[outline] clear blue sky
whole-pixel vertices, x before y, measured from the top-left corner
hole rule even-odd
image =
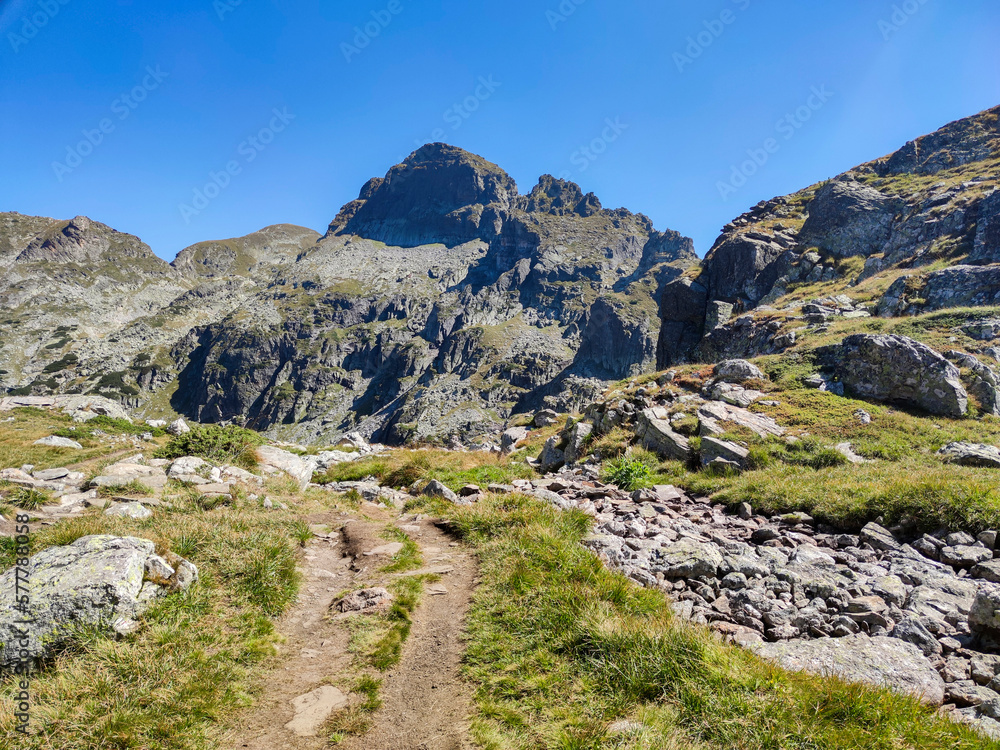
[[[843,0],[822,3],[797,0],[709,0],[695,3],[658,0],[515,0],[479,4],[465,0],[283,0],[172,0],[168,3],[86,0],[8,0],[0,5],[0,157],[0,209],[64,218],[82,214],[139,236],[167,260],[195,241],[238,236],[272,223],[295,223],[322,230],[369,176],[380,175],[424,141],[443,140],[483,155],[508,171],[526,193],[543,172],[565,176],[598,195],[606,207],[624,206],[693,238],[704,255],[723,224],[761,199],[790,192],[891,151],[915,136],[1000,103],[1000,5],[994,0]],[[719,190],[740,163],[772,137],[778,147],[737,190]],[[208,188],[213,199],[196,204],[193,191],[208,184],[214,171],[222,189]],[[822,98],[810,97],[813,86],[828,93]]]

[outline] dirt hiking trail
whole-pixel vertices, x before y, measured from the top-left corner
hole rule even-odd
[[[321,513],[307,518],[316,535],[306,547],[302,561],[303,583],[298,600],[275,626],[286,640],[280,644],[281,660],[265,677],[264,691],[244,713],[219,745],[236,750],[315,750],[334,747],[349,750],[472,750],[468,729],[471,688],[459,678],[460,661],[465,647],[463,632],[477,573],[475,558],[429,519],[413,515],[400,517],[384,508],[367,503],[356,513]],[[361,700],[346,688],[359,673],[348,650],[349,632],[345,617],[331,608],[339,592],[349,589],[384,586],[398,576],[437,573],[441,581],[426,584],[398,664],[382,675],[382,707],[370,716],[371,729],[334,745],[322,727],[329,717]],[[395,574],[378,571],[391,559],[392,547],[379,533],[390,522],[416,542],[424,559],[422,569]]]

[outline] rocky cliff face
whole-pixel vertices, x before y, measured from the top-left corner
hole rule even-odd
[[[794,194],[761,203],[726,226],[701,265],[699,275],[689,274],[667,285],[661,304],[664,314],[657,360],[662,367],[698,355],[702,337],[732,340],[741,354],[767,353],[768,349],[746,351],[746,338],[724,330],[730,317],[771,303],[797,291],[824,284],[840,289],[861,285],[875,277],[891,285],[876,305],[883,314],[900,315],[959,305],[995,304],[995,263],[1000,262],[1000,107],[956,122],[905,145],[899,151]],[[735,355],[714,345],[715,356]]]
[[[231,420],[304,441],[324,441],[353,428],[390,441],[466,438],[499,426],[513,412],[549,401],[565,405],[603,380],[624,377],[654,366],[662,288],[696,260],[690,240],[676,233],[655,231],[648,218],[622,209],[608,210],[574,184],[544,176],[528,195],[520,195],[513,180],[494,164],[449,145],[430,144],[364,187],[358,199],[343,207],[324,237],[301,227],[281,225],[242,238],[192,245],[168,265],[135,238],[81,218],[68,223],[4,213],[0,229],[0,262],[8,272],[0,290],[2,307],[14,332],[0,351],[0,382],[11,393],[99,392],[150,412],[172,410],[205,422]],[[33,302],[45,290],[44,312]]]

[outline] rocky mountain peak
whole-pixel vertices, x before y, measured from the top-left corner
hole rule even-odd
[[[328,234],[352,234],[394,245],[407,247],[439,243],[453,246],[479,237],[479,222],[486,205],[504,211],[514,206],[518,193],[515,181],[497,165],[462,149],[443,143],[430,143],[415,151],[401,163],[391,168],[383,178],[373,178],[364,185],[358,199],[344,206],[330,227]]]
[[[547,174],[539,178],[539,182],[525,199],[524,204],[525,211],[546,213],[557,215],[576,214],[582,216],[590,216],[602,210],[601,203],[594,193],[584,194],[576,183],[556,178]]]
[[[973,116],[954,121],[934,132],[911,141],[892,154],[871,164],[872,168],[881,176],[896,175],[908,173],[919,174],[934,174],[995,156],[1000,152],[1000,105]]]
[[[32,240],[17,257],[16,261],[22,263],[38,262],[73,263],[91,263],[103,261],[116,261],[132,259],[158,260],[149,247],[136,236],[115,230],[104,224],[92,220],[85,216],[78,216],[68,221],[54,222]],[[167,263],[159,261],[165,268]]]

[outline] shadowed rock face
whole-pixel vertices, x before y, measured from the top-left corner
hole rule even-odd
[[[698,283],[705,289],[705,304],[698,303],[699,320],[691,320],[690,289],[677,284],[665,287],[658,361],[661,367],[716,348],[698,344],[699,340],[727,322],[713,319],[706,329],[705,320],[722,303],[732,306],[733,316],[779,298],[794,284],[852,280],[862,281],[883,272],[905,269],[917,277],[894,288],[884,307],[910,313],[933,308],[919,289],[925,281],[919,267],[945,259],[955,264],[984,265],[1000,261],[1000,106],[956,122],[909,143],[892,155],[861,165],[829,181],[787,196],[763,201],[728,224],[703,261]],[[978,301],[964,303],[961,299],[985,300],[993,296],[981,287],[988,274],[967,272],[957,281],[964,292],[954,294],[957,304],[989,304]],[[865,259],[863,270],[846,261],[857,256]],[[745,356],[772,352],[770,341],[766,350],[739,352]],[[913,292],[900,299],[904,284]],[[933,279],[933,286],[944,280],[944,276]],[[677,303],[668,297],[679,294]]]
[[[484,206],[493,206],[483,229],[488,231],[497,212],[510,209],[517,198],[517,188],[512,178],[494,164],[461,149],[441,143],[434,143],[417,150],[402,163],[393,167],[383,178],[373,178],[363,187],[358,199],[346,206],[330,226],[329,234],[357,235],[391,245],[406,247],[438,243],[452,246],[480,237]]]
[[[429,144],[362,188],[359,198],[343,207],[324,238],[306,228],[279,224],[240,238],[197,243],[166,265],[138,240],[82,218],[68,222],[0,214],[0,263],[12,269],[0,284],[0,299],[9,300],[20,334],[0,347],[0,384],[18,393],[95,392],[142,409],[167,404],[187,417],[207,422],[232,420],[291,439],[322,442],[354,429],[391,441],[468,438],[499,426],[513,411],[573,402],[604,387],[598,379],[618,379],[653,367],[658,334],[660,289],[696,260],[690,240],[670,230],[657,232],[647,217],[621,209],[608,210],[573,183],[547,175],[525,196],[499,167],[475,155],[444,144]],[[49,272],[54,257],[67,258],[58,284]],[[36,304],[47,299],[54,287],[61,293],[52,307]]]

